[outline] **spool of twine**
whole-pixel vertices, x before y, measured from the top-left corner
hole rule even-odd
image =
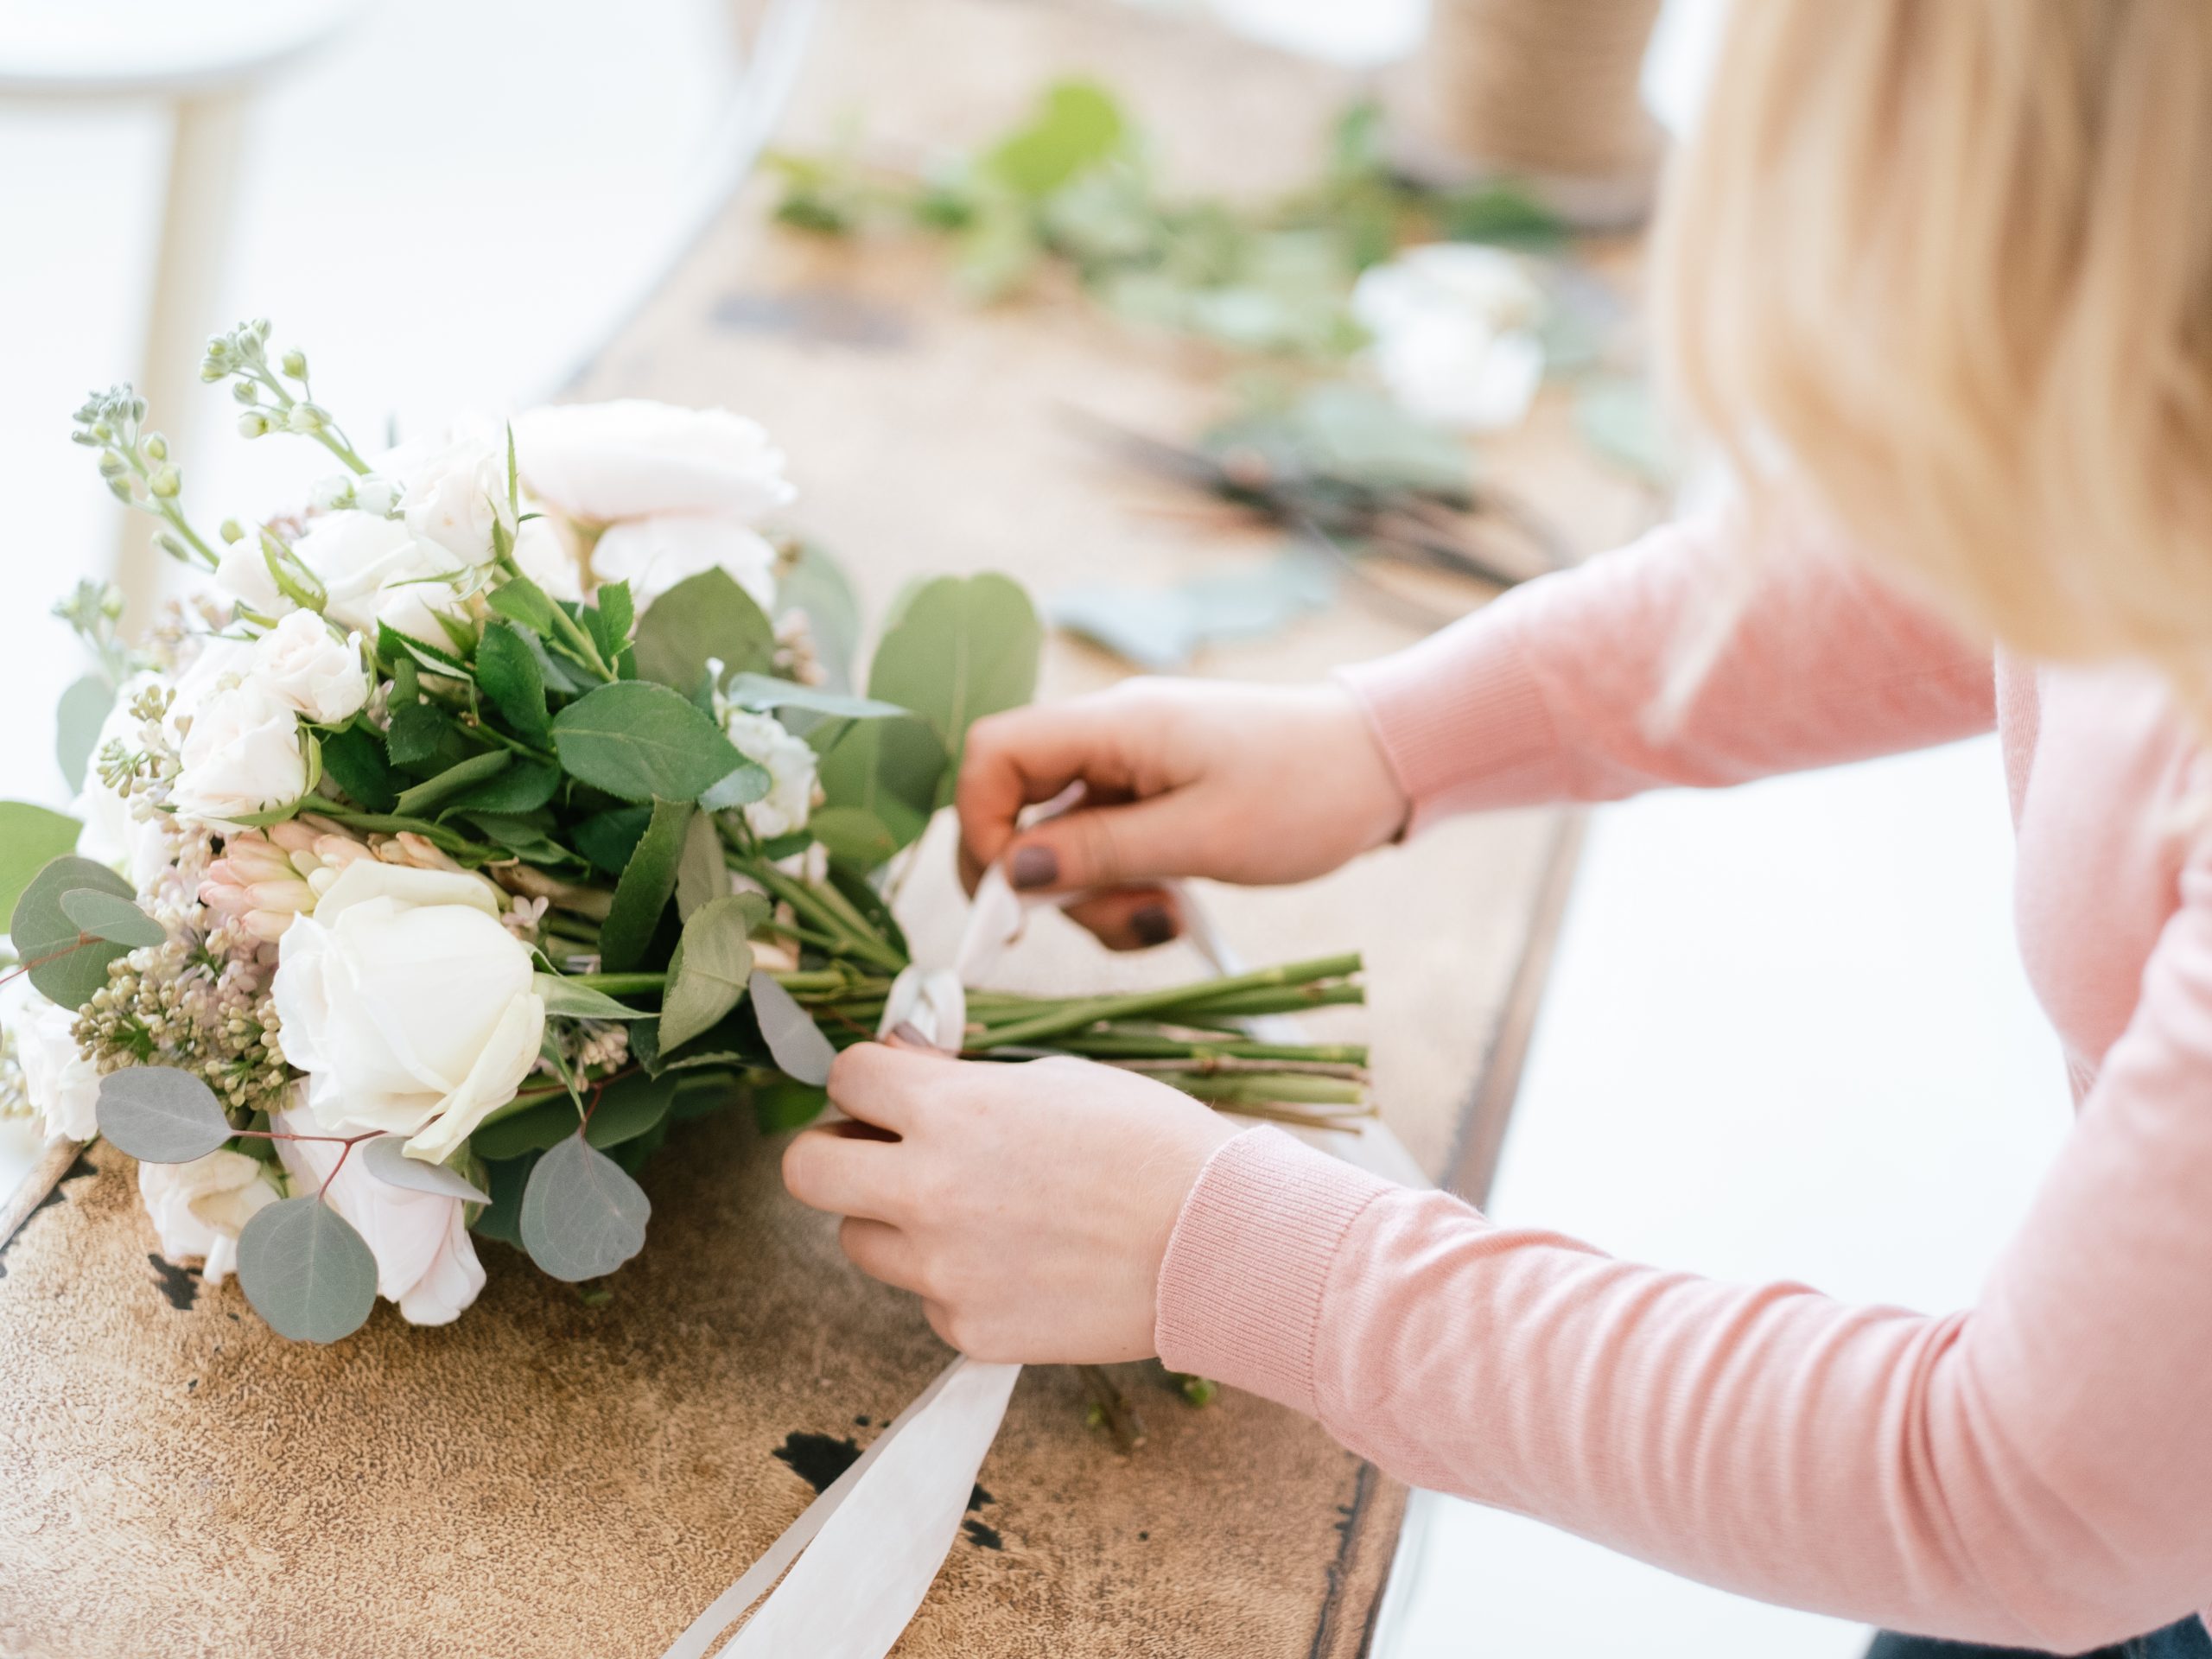
[[[1394,112],[1394,133],[1402,165],[1435,182],[1460,182],[1487,176],[1519,177],[1573,221],[1589,225],[1632,222],[1648,211],[1662,144],[1660,131],[1640,102],[1640,69],[1661,0],[1433,0],[1427,41],[1402,87]]]

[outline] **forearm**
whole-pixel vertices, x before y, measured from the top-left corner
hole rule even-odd
[[[1989,655],[1875,581],[1835,548],[1807,533],[1753,557],[1738,543],[1735,521],[1716,518],[1666,528],[1618,552],[1533,583],[1399,655],[1344,671],[1421,822],[1455,811],[1567,799],[1608,800],[1663,785],[1712,786],[1947,741],[1989,728],[1994,715]]]
[[[1348,1445],[1405,1480],[1531,1515],[1704,1580],[1787,1604],[1957,1637],[2071,1649],[2168,1621],[2190,1609],[2168,1562],[2152,1567],[2124,1541],[2141,1505],[2124,1489],[2096,1516],[2039,1478],[2039,1449],[2017,1440],[2038,1407],[2016,1404],[2031,1378],[1991,1378],[1969,1314],[1933,1319],[1891,1309],[1842,1307],[1797,1285],[1738,1287],[1621,1262],[1555,1235],[1497,1227],[1448,1196],[1395,1188],[1262,1131],[1224,1147],[1186,1204],[1163,1271],[1158,1338],[1164,1358],[1312,1413]]]

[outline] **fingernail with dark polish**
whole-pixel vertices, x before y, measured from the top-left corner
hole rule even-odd
[[[1129,924],[1132,933],[1141,945],[1150,947],[1163,944],[1175,938],[1178,931],[1174,917],[1163,906],[1151,905],[1140,908],[1131,915]]]
[[[1058,857],[1051,848],[1040,845],[1030,845],[1017,849],[1010,861],[1009,875],[1012,886],[1018,890],[1029,890],[1052,886],[1058,878]]]

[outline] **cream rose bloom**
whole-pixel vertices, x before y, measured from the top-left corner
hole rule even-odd
[[[397,477],[404,485],[401,509],[404,522],[413,537],[443,549],[458,564],[480,565],[494,556],[493,529],[506,505],[508,494],[504,429],[479,416],[456,421],[439,436],[401,446],[378,460],[375,470]]]
[[[47,1134],[81,1142],[91,1141],[98,1132],[96,1111],[100,1077],[94,1065],[84,1056],[71,1033],[77,1014],[38,996],[21,1008],[10,1022],[17,1061],[22,1071],[25,1094]]]
[[[369,634],[380,620],[402,632],[438,646],[446,640],[435,616],[461,617],[465,608],[447,581],[468,563],[435,543],[418,537],[404,522],[358,511],[340,511],[318,516],[293,546],[293,552],[322,583],[327,595],[323,613],[331,621]]]
[[[817,778],[817,758],[811,747],[769,715],[732,707],[724,713],[723,726],[731,742],[743,755],[766,768],[771,777],[769,793],[742,808],[747,823],[755,835],[770,840],[803,829],[810,815]]]
[[[295,610],[254,642],[245,677],[292,708],[302,719],[328,726],[346,720],[366,703],[371,688],[358,631],[341,639],[321,617],[311,612]]]
[[[543,1001],[533,990],[531,950],[501,925],[496,889],[478,876],[358,860],[346,866],[308,915],[300,915],[283,934],[273,990],[284,1058],[310,1077],[307,1106],[327,1133],[377,1130],[406,1136],[409,1154],[441,1162],[460,1145],[490,1111],[511,1099],[538,1057],[545,1019]]]
[[[248,817],[297,801],[308,788],[308,765],[295,709],[266,689],[250,679],[213,691],[197,703],[181,724],[185,731],[177,753],[181,767],[171,790],[170,801],[181,820],[218,826],[237,824]]]
[[[219,1149],[185,1164],[139,1163],[138,1179],[143,1202],[158,1235],[162,1257],[180,1265],[194,1257],[204,1262],[203,1280],[210,1285],[219,1284],[236,1267],[238,1233],[254,1213],[279,1197],[261,1161],[236,1151]]]
[[[715,567],[726,569],[766,608],[772,602],[772,550],[753,528],[760,518],[793,499],[782,454],[758,424],[721,409],[696,410],[634,398],[591,405],[554,405],[518,416],[514,427],[519,471],[531,494],[576,523],[601,530],[591,557],[592,574],[601,582],[627,581],[641,605],[689,576]]]
[[[475,1300],[486,1279],[466,1225],[466,1205],[461,1199],[393,1186],[377,1179],[365,1166],[359,1148],[339,1166],[340,1147],[327,1141],[279,1141],[277,1151],[298,1192],[324,1191],[325,1200],[364,1237],[377,1263],[379,1292],[412,1325],[431,1325],[448,1324]],[[295,1108],[275,1115],[272,1126],[282,1134],[321,1133],[312,1110]]]

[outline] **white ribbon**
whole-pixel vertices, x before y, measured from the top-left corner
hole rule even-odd
[[[669,1649],[664,1659],[702,1659],[723,1631],[758,1601],[760,1608],[721,1651],[724,1659],[883,1659],[910,1624],[952,1546],[982,1462],[1001,1423],[1020,1366],[976,1362],[961,1356],[946,1367],[732,1586],[715,1599]],[[952,966],[931,972],[912,965],[899,975],[887,1000],[880,1035],[904,1027],[957,1054],[964,1029],[964,985],[979,978],[1023,928],[1024,903],[995,866],[979,883]],[[1355,1129],[1298,1128],[1293,1133],[1388,1179],[1427,1185],[1411,1155],[1377,1117]],[[1242,971],[1235,952],[1192,893],[1178,885],[1175,891],[1192,943],[1217,975]],[[1248,1022],[1262,1040],[1297,1040],[1297,1022],[1281,1014]],[[1061,906],[1081,894],[1039,900]]]

